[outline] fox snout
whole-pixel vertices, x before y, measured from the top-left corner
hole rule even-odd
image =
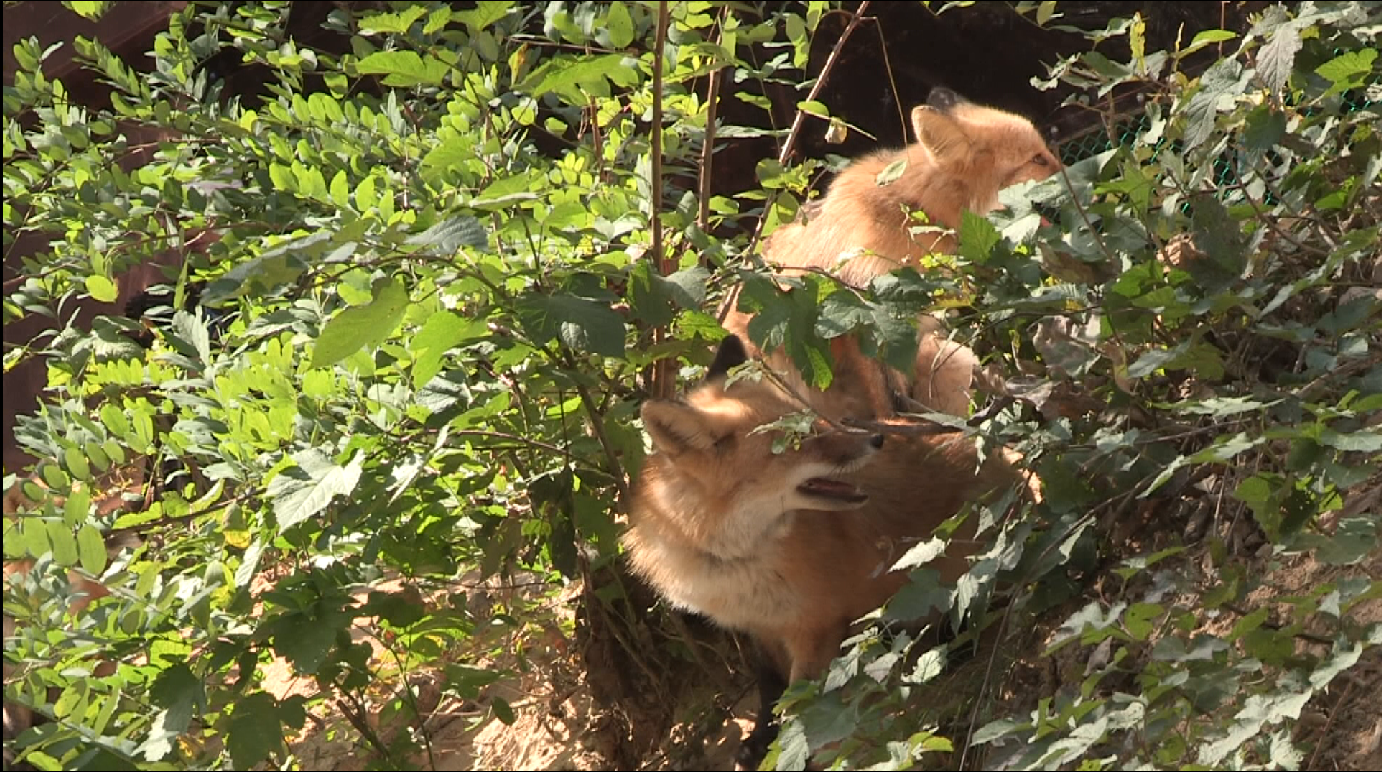
[[[815,437],[812,442],[818,455],[823,461],[838,466],[843,470],[852,471],[862,466],[865,461],[884,446],[885,438],[881,433],[868,434],[853,432],[836,432]]]

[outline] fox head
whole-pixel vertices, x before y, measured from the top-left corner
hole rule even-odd
[[[1033,123],[1018,115],[972,103],[947,88],[936,88],[931,91],[926,104],[915,107],[910,115],[918,144],[925,149],[936,166],[945,176],[968,188],[970,209],[978,214],[985,214],[999,208],[998,194],[1000,190],[1023,182],[1044,179],[1059,171],[1061,164]]]
[[[716,554],[754,549],[756,540],[771,536],[789,511],[805,509],[842,511],[862,508],[868,497],[847,480],[848,475],[862,467],[883,444],[883,435],[825,430],[821,421],[812,433],[775,452],[774,444],[783,434],[776,430],[755,431],[761,426],[801,410],[778,387],[766,381],[743,379],[727,385],[728,370],[748,360],[741,340],[732,334],[723,341],[704,383],[689,392],[683,400],[651,400],[643,404],[640,415],[656,452],[645,469],[644,494],[657,498],[659,510],[678,513],[684,527]]]

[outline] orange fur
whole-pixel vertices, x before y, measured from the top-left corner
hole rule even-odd
[[[946,89],[936,89],[928,104],[914,108],[911,117],[917,141],[904,149],[878,152],[859,159],[840,173],[805,221],[781,226],[764,245],[766,259],[794,275],[813,269],[830,272],[848,284],[864,288],[875,277],[904,266],[915,266],[926,253],[954,251],[954,235],[936,229],[957,229],[964,209],[982,215],[999,208],[998,191],[1015,184],[1047,178],[1061,166],[1033,124],[1020,116],[968,102]],[[874,375],[862,386],[874,418],[891,413],[891,400],[880,396],[899,389],[928,409],[955,414],[967,413],[973,369],[978,360],[968,348],[946,340],[941,323],[930,316],[921,318],[919,351],[911,380],[898,373]],[[855,371],[864,371],[858,360],[868,361],[851,339],[831,351]],[[746,339],[750,316],[736,310],[733,297],[724,327]],[[826,414],[857,407],[831,393],[814,399]],[[877,183],[879,174],[897,160],[907,163],[900,177],[885,186]],[[932,227],[914,229],[908,213],[914,209],[926,213]],[[767,361],[778,370],[794,370],[784,352],[775,352]]]
[[[804,440],[798,448],[774,455],[772,434],[753,432],[757,426],[798,410],[796,403],[771,382],[742,380],[726,387],[723,373],[746,357],[739,339],[727,338],[707,381],[680,402],[649,400],[641,413],[655,448],[640,476],[625,540],[631,567],[675,606],[704,614],[725,627],[751,634],[775,659],[779,675],[788,680],[817,677],[837,654],[852,622],[881,605],[905,583],[908,574],[888,570],[915,542],[929,538],[936,527],[970,502],[1020,480],[1016,471],[997,453],[981,465],[973,444],[953,436],[913,435],[823,434]],[[931,565],[950,583],[963,573],[972,550],[973,518],[949,551]],[[837,481],[833,495],[812,496],[810,479],[825,476]]]

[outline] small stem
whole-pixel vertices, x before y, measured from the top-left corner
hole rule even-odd
[[[707,98],[707,117],[701,153],[698,186],[699,209],[697,223],[702,232],[709,232],[709,202],[714,140],[716,131],[716,117],[722,69],[716,69],[709,74],[709,82]]]
[[[808,94],[806,102],[815,100],[825,83],[848,39],[863,19],[871,0],[864,0],[853,15],[829,54],[816,81]],[[799,109],[796,113],[786,141],[778,157],[778,162],[785,165],[790,157],[801,128],[805,121],[806,113]]]

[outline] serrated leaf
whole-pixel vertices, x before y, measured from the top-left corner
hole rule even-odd
[[[477,4],[477,8],[456,13],[455,17],[463,22],[473,31],[483,30],[507,15],[510,8],[515,4],[510,0],[487,0]]]
[[[1300,32],[1296,25],[1288,23],[1277,27],[1270,40],[1259,49],[1257,57],[1257,71],[1267,88],[1274,91],[1281,89],[1286,83],[1290,75],[1295,57],[1302,45]]]
[[[313,448],[294,455],[299,466],[282,471],[269,485],[268,494],[273,500],[274,513],[280,528],[285,530],[323,511],[337,495],[348,496],[354,491],[362,471],[363,455],[358,453],[345,467],[337,465],[321,450]]]
[[[412,375],[415,386],[420,387],[428,382],[440,371],[442,358],[447,351],[463,341],[479,337],[488,332],[484,319],[466,320],[449,310],[431,315],[409,343],[409,350],[413,355]]]
[[[463,245],[478,249],[489,248],[488,236],[482,223],[471,215],[454,215],[439,221],[422,233],[411,236],[405,242],[411,245],[436,246],[439,255],[452,255]]]
[[[1369,428],[1356,430],[1345,433],[1327,429],[1320,433],[1319,440],[1321,444],[1328,445],[1342,451],[1372,453],[1382,450],[1382,430]]]
[[[914,545],[901,557],[894,563],[890,570],[895,571],[904,571],[924,565],[939,557],[945,551],[946,543],[944,539],[938,538],[933,538]]]
[[[408,302],[408,293],[400,278],[377,280],[374,287],[374,296],[370,303],[342,310],[325,325],[313,348],[311,367],[329,367],[361,350],[374,347],[389,337],[402,321]]]
[[[973,213],[968,210],[964,210],[959,231],[959,251],[962,256],[976,263],[982,263],[988,259],[993,249],[1001,239],[1001,235],[997,229],[987,218]]]
[[[283,747],[283,734],[275,700],[268,692],[256,691],[235,700],[234,708],[229,720],[226,742],[235,769],[253,769]]]
[[[553,58],[533,72],[520,88],[536,98],[552,91],[614,76],[624,65],[626,58],[623,54],[607,54],[581,58],[569,57]]]
[[[1233,59],[1223,59],[1211,66],[1201,78],[1200,88],[1185,104],[1183,109],[1187,123],[1184,134],[1186,149],[1191,150],[1199,146],[1212,134],[1215,124],[1215,118],[1221,106],[1221,102],[1226,104],[1231,100],[1231,96],[1239,87],[1239,83],[1244,74],[1241,64]]]
[[[430,55],[425,59],[415,51],[396,51],[378,51],[369,55],[357,62],[356,66],[359,73],[363,74],[384,75],[383,84],[391,86],[408,86],[421,85],[440,86],[450,68],[445,63]]]
[[[941,583],[940,574],[934,569],[920,568],[912,571],[908,583],[888,602],[885,618],[893,620],[908,621],[927,618],[934,610],[947,610],[951,602],[951,591]]]
[[[179,340],[190,345],[190,350],[181,353],[195,356],[197,360],[205,364],[210,362],[211,358],[210,336],[208,327],[200,311],[193,313],[179,310],[174,315],[172,322],[173,331]]]
[[[533,294],[520,300],[517,309],[519,317],[528,336],[540,344],[555,339],[576,350],[612,357],[622,357],[624,353],[625,327],[623,319],[606,305],[568,294],[547,295]]]
[[[411,26],[427,12],[427,8],[421,4],[408,7],[397,13],[378,13],[365,15],[359,22],[359,26],[361,34],[390,33],[402,34],[407,32]]]
[[[1335,84],[1333,90],[1342,90],[1351,86],[1373,71],[1373,63],[1378,53],[1376,49],[1366,48],[1359,50],[1349,51],[1322,64],[1315,69],[1316,73]]]

